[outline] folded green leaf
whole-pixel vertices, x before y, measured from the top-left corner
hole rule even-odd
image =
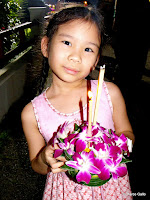
[[[120,164],[123,163],[128,163],[133,161],[125,158],[122,158],[122,162],[121,160]]]
[[[75,169],[70,167],[65,164],[62,166],[61,167],[62,169],[71,171],[75,171]]]
[[[94,187],[103,185],[109,181],[111,177],[107,180],[102,180],[97,176],[99,175],[92,175],[92,177],[89,183],[89,184],[84,183],[86,182],[82,182],[83,185],[90,186],[94,186]]]
[[[64,150],[65,157],[66,159],[71,161],[72,159],[73,161],[72,155],[69,155],[67,151],[68,150]]]

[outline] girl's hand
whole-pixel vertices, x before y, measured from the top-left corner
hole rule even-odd
[[[54,157],[54,153],[55,149],[59,149],[58,145],[54,144],[56,145],[54,147],[50,145],[49,145],[46,147],[45,148],[41,153],[41,157],[44,163],[48,165],[50,168],[50,170],[54,173],[63,172],[67,171],[66,170],[59,168],[64,165],[66,160],[64,157],[60,156],[55,159]]]

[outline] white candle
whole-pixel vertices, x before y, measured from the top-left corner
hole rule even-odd
[[[105,65],[104,65],[100,67],[100,69],[98,81],[97,89],[96,100],[94,114],[93,125],[96,125],[98,112],[100,100],[100,96],[102,91],[102,85],[104,77],[105,69]]]

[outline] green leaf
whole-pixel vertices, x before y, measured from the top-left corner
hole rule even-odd
[[[132,160],[124,158],[121,159],[123,160],[119,163],[127,163],[132,162]]]
[[[59,141],[62,143],[64,143],[64,139],[60,138],[59,137]]]
[[[73,160],[72,156],[67,153],[67,150],[64,150],[65,158],[68,160]]]
[[[94,187],[103,185],[109,181],[111,177],[109,179],[105,180],[101,180],[98,176],[99,175],[92,175],[92,177],[89,183],[89,184],[84,183],[86,182],[82,182],[83,185],[92,186]]]
[[[66,164],[64,165],[60,168],[67,170],[68,174],[69,175],[73,178],[74,178],[76,182],[76,178],[75,177],[78,172],[78,170],[68,166]]]
[[[112,135],[111,129],[108,130],[110,135],[111,133]]]
[[[73,169],[75,170],[68,171],[69,175],[75,179],[76,181],[76,178],[75,178],[78,172],[78,170],[77,169]]]
[[[65,153],[64,152],[60,155],[64,157],[65,157]]]
[[[67,170],[72,171],[76,170],[74,168],[70,167],[65,164],[62,166],[61,167],[61,168]]]
[[[79,127],[80,128],[75,122],[74,129],[76,131],[78,131]]]
[[[106,180],[101,180],[98,176],[98,175],[91,174],[93,175],[91,175],[91,179],[89,183],[89,184],[84,183],[86,182],[82,182],[78,183],[83,185],[90,186],[94,186],[92,187],[100,186],[108,182],[112,176],[110,176],[110,178]],[[68,174],[69,177],[70,175],[72,179],[73,178],[75,182],[77,182],[76,177],[76,176],[78,172],[78,170],[68,166],[66,164],[64,165],[60,168],[67,170]]]

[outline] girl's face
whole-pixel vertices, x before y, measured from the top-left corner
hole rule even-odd
[[[100,37],[99,35],[97,26],[93,23],[88,22],[81,20],[75,20],[59,26],[58,30],[54,35],[49,46],[47,57],[48,55],[48,58],[50,67],[53,72],[53,76],[61,80],[69,83],[79,81],[83,79],[89,74],[92,69],[94,69],[98,61],[99,57]]]

